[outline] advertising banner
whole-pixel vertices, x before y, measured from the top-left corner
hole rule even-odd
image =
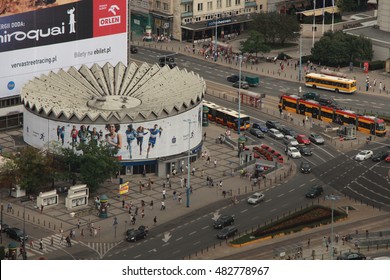
[[[50,146],[56,145],[64,147],[71,147],[80,142],[84,142],[95,141],[101,144],[108,145],[117,151],[116,155],[123,160],[132,159],[138,160],[145,159],[152,159],[169,156],[188,151],[188,143],[192,149],[201,143],[202,135],[202,104],[199,105],[181,114],[161,119],[139,123],[109,123],[105,125],[101,124],[97,125],[93,124],[69,123],[45,119],[24,109],[24,119],[23,136],[26,143],[37,148],[44,148]],[[187,120],[191,120],[191,126]],[[189,136],[189,127],[191,131]]]
[[[5,9],[0,16],[0,60],[2,65],[0,69],[0,98],[19,94],[23,85],[35,76],[62,68],[66,69],[72,66],[91,65],[95,63],[102,65],[109,61],[114,66],[120,61],[127,64],[127,0],[63,0],[53,4],[40,7],[33,6],[13,13],[6,11],[11,9]]]
[[[127,194],[129,191],[129,182],[125,182],[125,183],[119,185],[119,195]]]

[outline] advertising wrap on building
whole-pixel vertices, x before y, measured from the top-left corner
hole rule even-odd
[[[23,136],[26,143],[39,149],[55,145],[66,147],[72,147],[73,143],[97,141],[105,145],[110,145],[118,149],[117,156],[124,161],[130,159],[137,160],[154,159],[182,153],[188,151],[188,137],[190,137],[190,148],[192,149],[199,145],[202,139],[202,104],[199,105],[181,114],[153,121],[130,123],[90,124],[69,123],[46,119],[32,113],[25,109],[24,112],[24,119]],[[192,120],[190,136],[188,136],[189,129],[188,119]]]
[[[97,63],[101,65],[107,62],[114,64],[120,62],[127,63],[127,0],[81,0],[63,4],[52,4],[44,8],[17,13],[0,15],[0,59],[1,63],[0,74],[0,98],[19,94],[21,87],[35,76],[62,68],[77,67],[83,64],[90,65]]]

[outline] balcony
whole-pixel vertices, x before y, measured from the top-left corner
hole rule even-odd
[[[245,8],[256,7],[257,5],[256,1],[252,1],[254,2],[245,2]]]
[[[192,0],[181,0],[181,4],[193,3],[192,2],[194,1]]]
[[[185,12],[181,13],[181,17],[183,18],[188,17],[192,17],[193,16],[193,12],[191,11],[189,12]]]

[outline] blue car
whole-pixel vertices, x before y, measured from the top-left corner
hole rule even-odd
[[[260,130],[261,132],[266,133],[268,132],[268,129],[266,125],[261,123],[253,123],[252,126],[252,128],[255,128]]]

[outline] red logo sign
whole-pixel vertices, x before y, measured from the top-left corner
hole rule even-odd
[[[126,0],[93,0],[93,7],[94,10],[93,15],[93,37],[97,37],[122,33],[126,32],[127,22],[127,9]]]

